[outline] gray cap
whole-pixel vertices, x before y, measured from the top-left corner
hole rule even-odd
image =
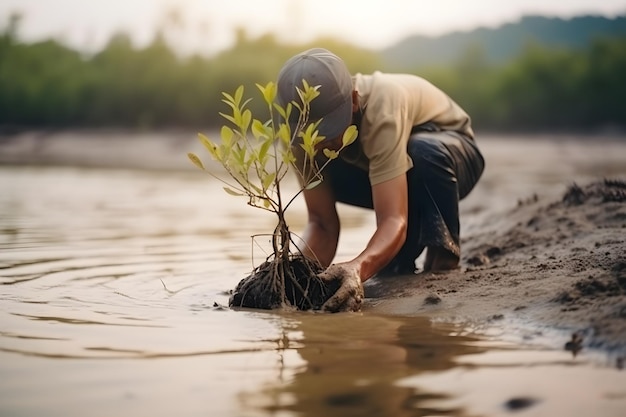
[[[328,139],[334,139],[341,135],[351,123],[352,117],[352,77],[344,62],[337,56],[324,48],[313,48],[298,54],[288,60],[280,71],[278,78],[278,101],[283,106],[292,101],[301,102],[295,87],[303,89],[303,78],[311,86],[319,86],[320,95],[311,102],[309,121],[313,122],[322,119],[318,127],[319,134],[324,136]],[[293,128],[297,120],[298,114],[297,110],[292,113],[290,124]]]

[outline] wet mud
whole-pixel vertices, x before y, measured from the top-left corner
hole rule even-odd
[[[534,196],[518,202],[517,206],[497,216],[492,216],[472,234],[462,237],[463,256],[460,269],[444,274],[422,273],[390,279],[374,278],[366,283],[367,309],[399,314],[430,314],[434,319],[471,322],[486,326],[496,326],[527,339],[550,329],[557,329],[567,334],[578,334],[582,339],[579,345],[617,352],[626,353],[626,182],[619,179],[604,179],[581,185],[572,183],[560,198],[551,200]]]

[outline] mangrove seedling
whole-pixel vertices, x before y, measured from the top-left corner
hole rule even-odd
[[[215,142],[201,133],[197,136],[214,160],[220,163],[230,178],[224,179],[207,170],[199,157],[192,153],[188,154],[189,159],[198,167],[224,183],[224,190],[230,195],[247,197],[247,205],[275,213],[277,224],[271,235],[272,252],[261,265],[254,268],[251,274],[239,282],[229,300],[229,306],[271,309],[291,306],[302,310],[317,309],[338,289],[340,283],[322,281],[317,275],[323,269],[317,261],[304,257],[286,222],[285,212],[301,192],[318,186],[323,180],[322,172],[329,162],[338,157],[340,151],[351,144],[357,137],[357,128],[353,124],[344,131],[340,150],[322,149],[323,156],[318,152],[324,138],[317,130],[320,121],[309,122],[310,103],[319,95],[319,86],[311,86],[303,79],[302,88],[296,87],[299,101],[293,101],[282,106],[276,101],[277,85],[272,82],[257,86],[269,111],[267,120],[261,120],[254,117],[248,106],[252,98],[244,98],[244,87],[239,85],[234,94],[223,93],[223,102],[229,107],[229,112],[219,114],[229,122],[222,126],[220,133],[221,141]],[[289,171],[289,166],[295,169],[300,180],[298,191],[288,199],[281,194],[281,183]],[[289,120],[298,121],[290,127]]]

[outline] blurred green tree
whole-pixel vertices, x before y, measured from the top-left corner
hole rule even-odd
[[[174,127],[200,129],[217,127],[220,121],[214,116],[224,109],[219,99],[222,91],[231,91],[241,84],[247,89],[254,89],[254,80],[275,78],[285,60],[302,50],[316,46],[325,47],[342,56],[351,72],[369,73],[375,70],[388,70],[379,53],[327,38],[302,45],[282,44],[272,34],[251,39],[243,29],[238,30],[233,47],[212,57],[198,55],[181,56],[167,43],[169,30],[181,31],[181,22],[171,17],[147,47],[136,48],[127,34],[119,33],[111,37],[106,46],[95,54],[87,55],[72,49],[55,40],[31,43],[20,42],[19,36],[20,14],[13,14],[0,30],[0,127],[35,128],[94,126],[115,126],[139,129]],[[626,107],[620,102],[626,94],[626,37],[599,38],[586,49],[568,50],[530,43],[521,55],[505,64],[489,64],[483,44],[471,44],[453,65],[394,69],[421,75],[441,88],[469,112],[478,130],[560,130],[618,128],[626,128]],[[250,110],[257,114],[262,103],[250,103]]]

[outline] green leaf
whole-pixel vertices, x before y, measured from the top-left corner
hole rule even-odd
[[[283,107],[276,103],[273,103],[273,106],[279,114],[283,119],[287,120],[287,117],[285,109]]]
[[[234,117],[221,112],[219,112],[220,116],[221,116],[232,123],[236,125],[237,125],[236,121]]]
[[[235,150],[234,155],[235,153],[235,159],[239,167],[242,168],[245,166],[245,158],[247,150],[245,147],[240,147],[239,149]]]
[[[201,133],[198,133],[198,138],[205,148],[210,152],[214,149],[215,145],[207,136]]]
[[[224,162],[227,158],[228,153],[223,152],[224,146],[225,145],[221,145],[219,146],[215,146],[210,152],[214,160],[216,160],[225,165],[225,162]]]
[[[288,164],[292,164],[296,162],[297,160],[293,154],[293,153],[290,152],[286,152],[282,154],[282,159],[284,163]]]
[[[236,99],[234,100],[235,104],[239,106],[243,97],[244,90],[244,86],[242,85],[241,85],[236,89],[234,97]]]
[[[339,155],[340,154],[336,151],[326,148],[322,150],[324,154],[328,159],[332,160],[336,159]]]
[[[358,135],[357,127],[355,125],[351,125],[343,132],[342,143],[343,147],[345,147],[353,143],[356,139]]]
[[[258,158],[260,162],[264,165],[265,165],[265,161],[266,159],[267,153],[273,141],[272,138],[269,138],[263,142],[259,151]]]
[[[235,125],[241,129],[242,125],[242,115],[240,110],[238,109],[237,109],[233,112],[233,116],[235,123]]]
[[[250,123],[252,119],[252,114],[250,110],[246,110],[242,113],[241,126],[241,127],[244,132],[248,130]]]
[[[247,195],[241,192],[236,191],[228,187],[223,187],[224,190],[229,194],[235,196],[242,196]]]
[[[320,140],[317,136],[317,132],[315,129],[316,124],[311,123],[307,126],[305,130],[300,132],[300,136],[301,136],[303,140],[301,146],[304,150],[309,158],[313,158],[317,153],[315,146]]]
[[[309,159],[311,159],[315,157],[316,153],[313,147],[304,143],[301,143],[300,146],[305,152],[305,153]]]
[[[222,139],[222,143],[226,146],[231,146],[233,135],[234,137],[234,132],[230,127],[226,126],[222,126],[220,133],[221,139]]]
[[[265,99],[266,90],[266,86],[264,86],[258,83],[255,83],[256,86],[259,90],[264,98]]]
[[[303,103],[310,103],[320,94],[318,90],[321,86],[320,85],[314,86],[310,86],[307,81],[303,78],[303,90],[298,90],[301,99]],[[299,92],[302,91],[302,94]]]
[[[276,173],[270,173],[262,179],[262,181],[263,189],[266,190],[268,189],[276,177]]]
[[[267,104],[272,104],[275,100],[277,93],[277,84],[273,82],[268,82],[268,83],[265,88],[264,98]]]
[[[292,110],[293,112],[293,107],[292,103],[287,103],[285,110],[286,115],[285,120],[288,120],[291,116]]]
[[[222,100],[222,102],[223,102],[229,106],[233,111],[233,112],[238,110],[238,106],[232,102],[231,102],[227,100]]]
[[[203,170],[205,169],[200,159],[193,153],[187,153],[188,157],[194,165]]]
[[[235,99],[232,96],[225,92],[222,92],[222,94],[227,100],[228,101],[222,100],[225,102],[229,102],[234,104],[235,103]]]
[[[308,185],[304,188],[307,190],[310,190],[316,187],[322,183],[322,180],[317,180],[307,184]]]
[[[295,102],[297,101],[293,101],[289,103],[291,104],[290,105],[297,108],[300,114],[304,113],[303,112],[303,110],[299,103]],[[288,116],[290,113],[291,112],[288,112]]]
[[[275,83],[271,82],[268,82],[265,87],[258,84],[257,85],[261,92],[264,100],[269,106],[273,105],[277,91],[277,87]]]
[[[279,128],[279,129],[277,133],[278,138],[287,146],[289,145],[291,140],[291,136],[290,127],[286,124],[282,123]]]
[[[264,138],[266,137],[266,132],[265,127],[261,121],[255,118],[252,122],[252,132],[255,139]]]

